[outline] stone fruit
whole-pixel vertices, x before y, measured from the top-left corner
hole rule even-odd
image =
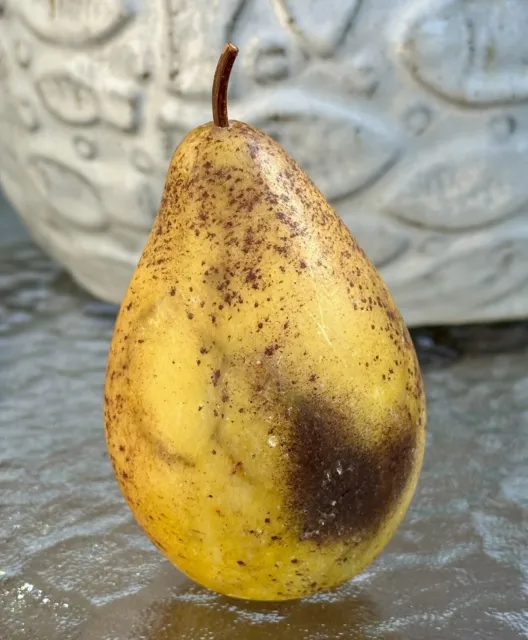
[[[158,215],[119,312],[109,356],[105,392],[105,419],[107,444],[119,485],[137,521],[166,557],[192,579],[209,588],[234,597],[262,600],[293,599],[337,586],[363,570],[387,544],[405,514],[415,490],[422,461],[425,435],[425,402],[419,366],[407,328],[382,279],[338,216],[294,160],[274,140],[244,123],[227,119],[226,100],[229,73],[238,49],[228,44],[220,59],[213,88],[214,121],[192,130],[176,149],[170,165]]]

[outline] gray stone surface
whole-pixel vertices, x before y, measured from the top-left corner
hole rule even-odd
[[[194,585],[168,564],[136,526],[115,482],[105,448],[101,406],[105,361],[116,308],[95,301],[15,229],[13,219],[0,207],[3,242],[0,255],[0,639],[5,640],[386,640],[515,640],[528,637],[528,325],[417,331],[414,335],[423,362],[429,405],[428,443],[423,472],[415,500],[403,524],[381,557],[355,580],[333,592],[287,604],[254,604],[226,599]]]

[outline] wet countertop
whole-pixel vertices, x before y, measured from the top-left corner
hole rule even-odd
[[[337,590],[301,601],[279,604],[259,604],[225,598],[194,585],[167,562],[137,527],[118,489],[105,448],[101,401],[106,357],[116,309],[92,299],[32,243],[12,215],[0,206],[0,640],[248,640],[479,639],[508,640],[528,637],[528,323],[414,331],[427,387],[429,415],[427,449],[419,488],[406,518],[382,556],[360,576]]]

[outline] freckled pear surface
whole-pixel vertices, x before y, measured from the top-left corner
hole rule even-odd
[[[231,121],[228,128],[209,123],[190,132],[172,158],[159,213],[120,310],[110,351],[105,392],[105,421],[108,447],[119,484],[138,522],[156,545],[175,565],[200,584],[231,596],[264,600],[297,598],[339,585],[364,569],[384,547],[403,518],[414,493],[422,461],[425,433],[425,403],[419,368],[410,337],[391,296],[371,263],[316,187],[276,142],[246,124]]]

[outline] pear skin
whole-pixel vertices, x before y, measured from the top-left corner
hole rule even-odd
[[[230,52],[223,52],[216,83],[216,120],[192,130],[181,142],[171,160],[158,215],[119,312],[110,349],[105,388],[105,423],[107,444],[118,483],[138,523],[165,557],[196,582],[228,596],[259,600],[283,600],[302,597],[337,586],[361,572],[384,548],[405,515],[416,487],[424,453],[426,417],[424,393],[418,361],[407,328],[383,280],[342,221],[296,162],[270,137],[244,123],[226,120],[225,104]]]

